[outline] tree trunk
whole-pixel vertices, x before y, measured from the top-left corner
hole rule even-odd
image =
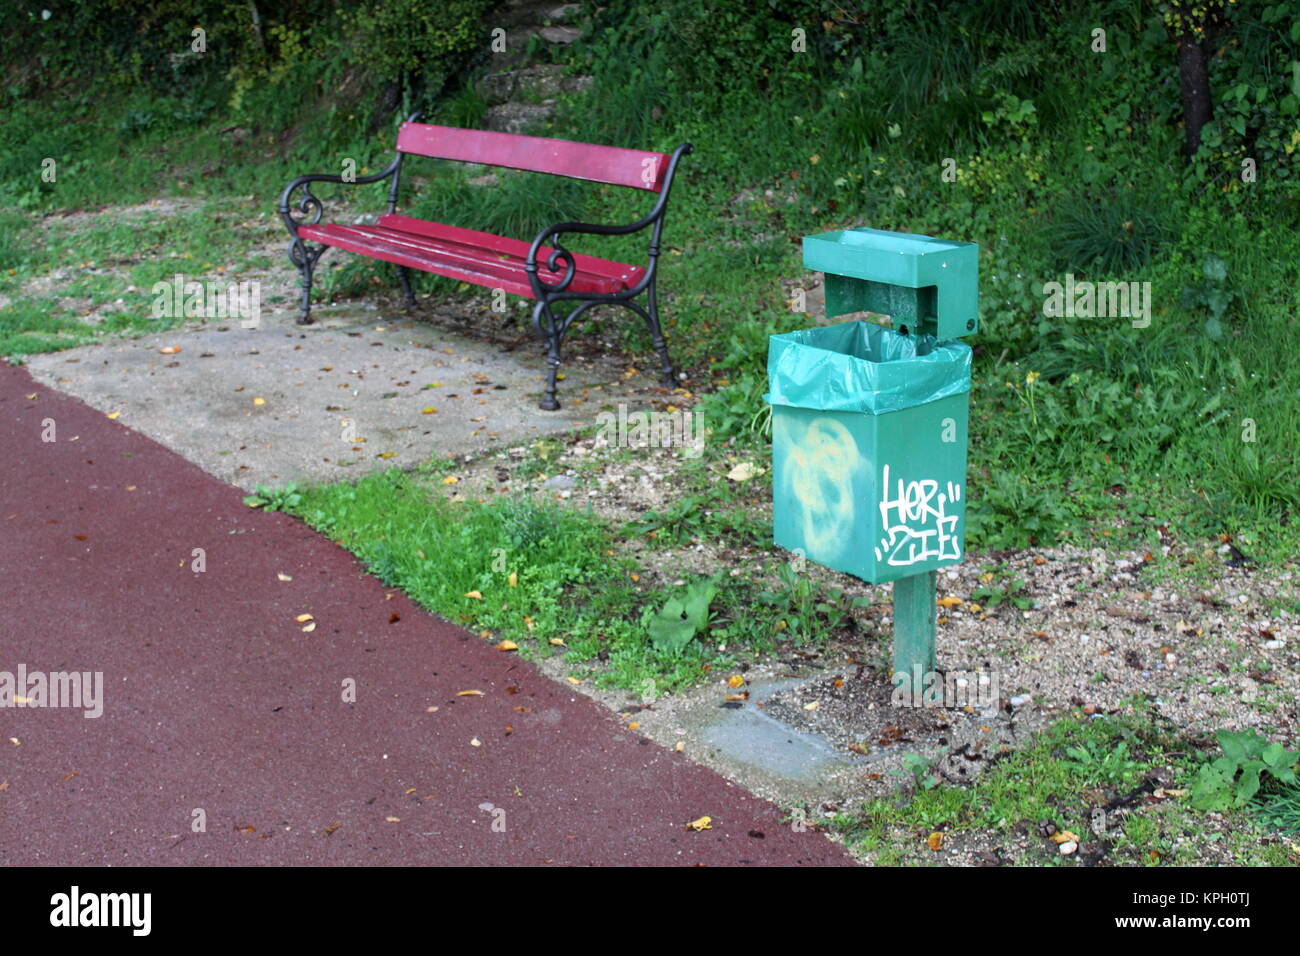
[[[1178,59],[1186,141],[1186,153],[1189,159],[1200,148],[1202,128],[1212,119],[1212,104],[1208,73],[1208,57],[1205,47],[1188,36],[1178,40]]]

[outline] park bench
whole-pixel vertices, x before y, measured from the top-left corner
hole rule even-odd
[[[533,325],[548,347],[548,381],[541,409],[557,410],[556,386],[563,336],[588,308],[600,304],[620,304],[644,318],[660,362],[664,387],[677,384],[659,318],[656,290],[656,272],[664,216],[677,164],[693,147],[684,143],[670,154],[487,131],[470,130],[420,123],[418,112],[400,126],[394,162],[380,173],[348,177],[330,174],[309,174],[294,179],[283,192],[278,209],[292,238],[288,256],[301,275],[302,309],[298,324],[309,324],[312,277],[316,263],[327,247],[334,247],[395,264],[408,307],[414,303],[408,270],[417,269],[534,299]],[[652,209],[642,218],[625,226],[564,222],[544,228],[531,242],[404,216],[396,212],[403,160],[407,154],[542,173],[645,190],[658,195]],[[323,205],[310,190],[314,182],[368,184],[391,178],[386,213],[373,225],[322,224]],[[650,228],[649,259],[646,266],[621,263],[568,251],[561,242],[564,234],[626,235]],[[569,313],[557,315],[556,302],[577,301]],[[645,293],[645,306],[634,300]]]

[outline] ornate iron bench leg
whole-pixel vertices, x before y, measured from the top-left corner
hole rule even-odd
[[[641,315],[647,324],[654,348],[660,360],[661,366],[660,382],[663,387],[670,388],[677,387],[678,383],[668,349],[667,343],[660,324],[657,303],[655,280],[652,279],[647,288],[647,301],[648,309],[630,301],[625,304]]]
[[[559,409],[560,405],[556,396],[558,372],[560,361],[563,327],[554,314],[547,300],[540,300],[534,308],[533,325],[546,340],[548,373],[547,384],[544,396],[538,407],[543,410],[553,411]]]
[[[300,272],[300,284],[302,288],[302,311],[296,323],[300,325],[313,324],[310,312],[312,281],[315,264],[328,246],[321,246],[313,250],[300,239],[295,238],[291,244],[289,254],[291,262]]]
[[[416,303],[410,280],[410,271],[408,267],[397,265],[397,272],[398,276],[404,295],[404,308],[410,310],[414,308]]]

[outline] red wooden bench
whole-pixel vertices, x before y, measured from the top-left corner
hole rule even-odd
[[[669,154],[486,131],[460,129],[419,123],[416,113],[399,129],[394,163],[380,173],[348,179],[333,174],[310,174],[293,179],[281,196],[278,209],[292,237],[289,260],[299,269],[303,291],[300,325],[311,323],[310,300],[314,264],[329,246],[394,263],[409,306],[413,301],[408,271],[413,268],[536,299],[532,321],[548,350],[548,383],[540,408],[557,410],[556,385],[563,336],[588,308],[600,304],[618,304],[633,310],[645,320],[662,367],[662,383],[669,388],[677,383],[657,312],[656,274],[663,220],[679,158],[693,150],[685,143]],[[624,226],[566,222],[547,227],[530,242],[399,215],[396,211],[402,164],[406,154],[525,170],[645,190],[658,195],[653,207],[643,218]],[[322,224],[323,205],[310,191],[311,182],[371,184],[391,177],[386,214],[373,225]],[[626,264],[571,252],[560,241],[565,234],[624,235],[650,228],[649,258],[647,266]],[[558,315],[553,304],[567,299],[578,303],[569,313]],[[645,293],[645,306],[633,300]],[[295,203],[293,193],[301,188],[302,196]]]

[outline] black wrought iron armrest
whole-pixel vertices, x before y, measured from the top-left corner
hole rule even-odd
[[[682,156],[693,152],[693,145],[686,143],[679,146],[672,154],[656,204],[648,214],[635,222],[623,225],[610,225],[575,222],[558,223],[542,230],[533,241],[525,262],[525,269],[536,294],[540,295],[543,290],[552,293],[564,292],[576,274],[576,264],[570,251],[565,249],[558,237],[566,233],[598,235],[628,235],[653,226],[650,248],[650,266],[643,278],[628,294],[639,294],[653,277],[662,222],[677,166]],[[541,283],[538,274],[537,255],[551,237],[557,237],[551,244],[553,248],[545,263],[548,270],[553,273],[558,271],[558,262],[565,262],[565,272],[558,283]]]
[[[278,210],[290,234],[296,239],[298,227],[302,225],[315,225],[319,222],[323,213],[323,203],[310,191],[310,184],[316,182],[341,183],[360,185],[374,183],[390,178],[401,168],[401,154],[384,170],[373,174],[348,178],[335,174],[309,174],[297,177],[285,188],[278,205]],[[291,211],[291,195],[301,187],[304,194],[296,207],[304,216],[300,219],[295,219]]]

